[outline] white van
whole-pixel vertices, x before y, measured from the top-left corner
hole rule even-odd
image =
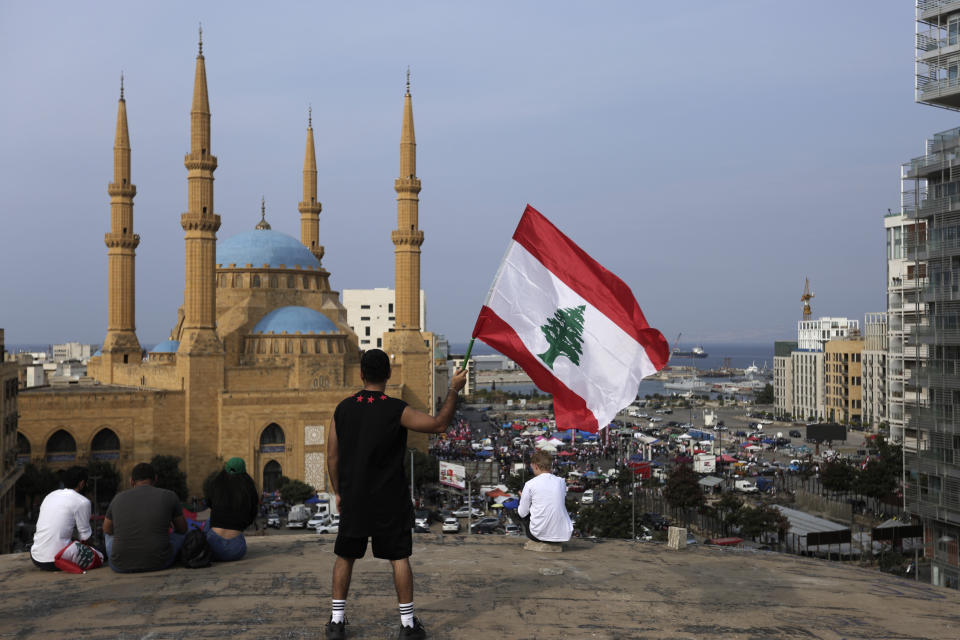
[[[583,505],[590,505],[594,504],[594,490],[590,489],[584,491],[581,497],[580,503]]]

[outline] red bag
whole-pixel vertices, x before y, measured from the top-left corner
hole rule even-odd
[[[100,567],[103,563],[103,557],[101,553],[92,547],[80,541],[72,541],[55,555],[54,565],[61,570],[66,572],[78,574],[84,573],[88,570]]]

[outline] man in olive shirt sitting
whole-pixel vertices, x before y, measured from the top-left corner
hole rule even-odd
[[[117,494],[111,502],[105,515],[103,528],[110,567],[118,573],[142,572],[160,570],[170,567],[175,560],[187,530],[187,524],[177,495],[172,491],[154,487],[156,472],[150,463],[140,463],[133,468],[131,476],[132,488]],[[172,523],[174,531],[168,532]]]

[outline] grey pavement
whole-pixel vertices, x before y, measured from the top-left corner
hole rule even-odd
[[[701,547],[675,552],[660,544],[574,540],[563,554],[540,554],[523,550],[524,539],[493,536],[447,536],[423,534],[414,539],[415,608],[433,639],[507,638],[512,639],[805,639],[940,639],[960,636],[960,593],[881,574],[875,570],[780,554]],[[329,616],[333,537],[310,534],[299,536],[251,537],[246,559],[195,570],[179,568],[148,574],[116,574],[104,567],[82,575],[40,572],[33,567],[27,554],[0,556],[0,638],[148,638],[152,639],[257,638],[323,638],[322,628]],[[396,638],[399,621],[388,562],[367,558],[357,562],[347,608],[349,638]]]

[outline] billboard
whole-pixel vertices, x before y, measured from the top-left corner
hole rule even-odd
[[[846,440],[846,427],[842,425],[833,423],[827,423],[823,424],[807,424],[806,435],[807,440],[818,443],[844,441]]]
[[[465,478],[465,469],[463,465],[442,461],[439,462],[440,475],[439,480],[440,484],[460,489],[466,489]]]

